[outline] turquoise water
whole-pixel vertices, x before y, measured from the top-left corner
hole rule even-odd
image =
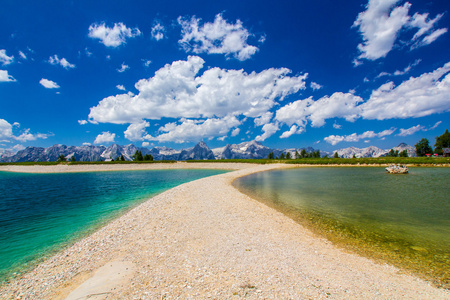
[[[0,282],[5,280],[14,273],[26,269],[47,255],[49,255],[98,228],[102,225],[152,196],[183,183],[204,177],[227,172],[222,170],[153,170],[146,171],[106,172],[50,174],[31,174],[0,172]]]
[[[410,168],[410,175],[394,175],[385,173],[384,168],[367,168],[345,167],[340,168],[316,167],[269,171],[255,174],[235,180],[234,185],[242,191],[285,213],[296,220],[336,243],[364,255],[388,261],[419,273],[443,286],[449,287],[450,271],[450,168]]]

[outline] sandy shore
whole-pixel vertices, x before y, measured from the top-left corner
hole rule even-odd
[[[231,169],[235,171],[198,180],[178,186],[151,199],[84,239],[41,264],[22,277],[0,288],[1,298],[8,299],[226,299],[235,298],[268,299],[450,299],[450,291],[435,288],[426,282],[409,275],[403,274],[397,269],[341,250],[315,235],[282,214],[242,194],[231,186],[233,179],[252,173],[287,166],[281,165],[214,164],[194,164],[178,163],[160,166],[166,168],[212,168]],[[34,167],[33,172],[93,171],[92,166],[77,166],[76,170],[65,166]],[[124,165],[94,166],[95,171],[103,171],[123,169]],[[161,168],[155,164],[132,166],[147,169]]]

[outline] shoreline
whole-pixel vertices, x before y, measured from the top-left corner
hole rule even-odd
[[[427,282],[401,272],[397,268],[343,251],[326,240],[315,235],[285,215],[237,191],[231,184],[234,179],[253,173],[275,169],[297,167],[293,165],[258,165],[234,163],[176,163],[167,168],[198,168],[231,169],[235,171],[201,179],[177,186],[150,199],[85,238],[40,264],[34,269],[0,288],[1,298],[62,299],[74,299],[102,293],[105,297],[94,299],[137,298],[153,299],[166,296],[172,298],[229,298],[236,296],[251,298],[382,298],[423,298],[445,299],[450,297],[450,291],[436,288]],[[103,169],[87,167],[92,171],[120,171],[117,169],[106,169],[101,165],[95,165]],[[151,164],[151,169],[161,169],[157,164]],[[50,166],[39,166],[48,172]]]

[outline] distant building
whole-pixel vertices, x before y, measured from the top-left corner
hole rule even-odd
[[[445,148],[441,149],[443,150],[443,156],[446,157],[450,157],[450,148]]]

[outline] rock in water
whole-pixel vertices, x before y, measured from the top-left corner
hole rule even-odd
[[[403,165],[404,166],[397,165],[393,164],[395,165],[391,165],[385,168],[388,173],[395,174],[407,174],[409,171],[407,167]]]

